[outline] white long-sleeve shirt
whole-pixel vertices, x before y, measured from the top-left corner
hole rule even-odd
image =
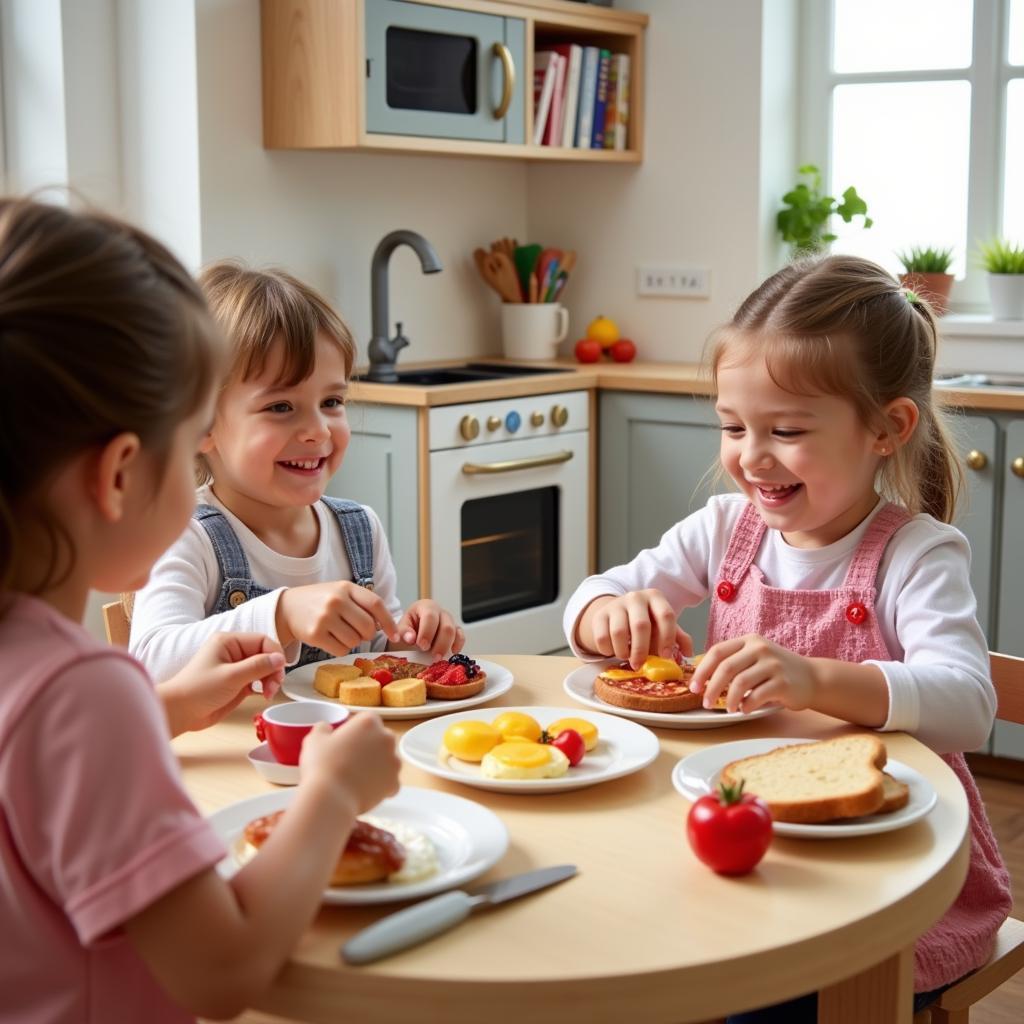
[[[985,742],[995,717],[996,697],[991,681],[986,640],[976,619],[976,600],[969,582],[970,547],[962,532],[921,513],[896,532],[883,553],[877,579],[876,612],[880,630],[894,661],[871,661],[885,676],[889,693],[889,713],[883,731],[907,731],[939,753],[975,750]],[[705,507],[668,529],[657,546],[640,552],[631,562],[584,580],[568,602],[564,617],[565,633],[574,652],[584,660],[598,660],[578,647],[575,628],[582,612],[595,598],[649,588],[661,590],[677,613],[706,599],[726,553],[733,529],[748,500],[740,494],[713,496]],[[772,588],[818,590],[841,587],[852,556],[881,504],[850,534],[823,548],[798,548],[788,545],[778,531],[767,529],[754,560]]]
[[[253,581],[271,591],[224,612],[212,614],[223,582],[210,537],[198,521],[192,519],[181,536],[156,563],[146,586],[136,594],[131,623],[130,649],[159,683],[179,671],[207,638],[217,632],[258,632],[278,640],[275,620],[278,602],[283,589],[336,580],[352,580],[353,576],[336,515],[321,501],[312,506],[319,520],[319,540],[316,552],[308,557],[290,557],[271,549],[219,502],[208,486],[197,490],[197,502],[212,505],[224,513],[248,559]],[[395,570],[382,524],[374,511],[364,505],[372,526],[374,589],[396,621],[401,614]],[[294,665],[300,657],[301,645],[297,640],[284,648],[287,665]],[[387,638],[379,631],[372,642],[362,645],[360,650],[384,650]]]

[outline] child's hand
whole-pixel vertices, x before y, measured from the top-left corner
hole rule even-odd
[[[359,713],[333,731],[327,723],[317,723],[303,741],[300,757],[300,776],[302,781],[318,778],[335,787],[342,787],[353,801],[355,814],[363,813],[398,791],[400,762],[392,734],[385,728],[377,714]]]
[[[460,652],[465,642],[465,634],[450,614],[434,601],[429,599],[419,599],[407,608],[397,627],[401,642],[413,645],[424,651],[428,650],[436,657]]]
[[[691,690],[696,693],[704,692],[704,707],[711,708],[722,693],[727,693],[727,708],[731,713],[739,710],[750,712],[768,704],[779,704],[793,710],[803,710],[814,704],[818,688],[818,681],[812,660],[797,654],[757,635],[751,634],[717,643],[707,651],[697,667],[691,682]]]
[[[336,581],[285,589],[278,600],[276,623],[278,637],[284,646],[296,639],[327,651],[336,656],[342,656],[361,643],[372,640],[379,628],[392,642],[400,640],[397,628],[383,600],[371,590],[349,581]]]
[[[635,669],[639,669],[648,654],[669,658],[677,644],[684,655],[692,655],[692,639],[676,622],[676,613],[664,595],[656,589],[646,589],[615,597],[598,597],[585,609],[578,622],[577,636],[583,647],[592,652],[627,661]]]
[[[185,731],[204,729],[215,724],[252,692],[252,682],[261,681],[264,698],[268,700],[277,692],[284,675],[285,658],[278,644],[262,634],[219,633],[209,637],[181,671],[157,687],[165,708],[173,736]]]

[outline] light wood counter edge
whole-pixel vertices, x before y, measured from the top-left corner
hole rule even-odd
[[[349,386],[352,401],[391,405],[431,407],[577,390],[605,390],[686,395],[712,395],[714,386],[699,364],[683,363],[578,364],[570,359],[532,364],[571,372],[548,375],[541,374],[497,380],[429,386],[411,386],[399,384],[377,384],[355,380]],[[936,402],[949,409],[1006,411],[1011,412],[1024,411],[1024,389],[986,387],[966,389],[935,388]],[[409,364],[405,369],[461,365],[462,361],[451,360],[426,364]],[[474,361],[499,365],[509,361],[497,358],[481,357]]]

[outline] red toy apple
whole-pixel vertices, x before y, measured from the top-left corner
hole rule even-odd
[[[574,348],[574,352],[578,361],[582,363],[593,363],[600,360],[602,353],[602,347],[599,341],[592,339],[581,339],[576,344]]]
[[[610,346],[610,354],[613,361],[623,363],[631,362],[635,358],[637,351],[636,346],[631,340],[625,339],[620,339]]]

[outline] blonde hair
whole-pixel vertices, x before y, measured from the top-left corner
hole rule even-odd
[[[875,432],[888,429],[883,408],[896,398],[909,397],[919,409],[919,423],[910,438],[882,461],[879,484],[882,495],[903,505],[913,514],[923,511],[946,523],[952,520],[962,484],[962,472],[944,416],[933,400],[932,385],[938,335],[935,315],[930,306],[912,292],[905,291],[885,269],[862,258],[839,255],[793,263],[766,280],[741,305],[731,320],[711,337],[710,364],[716,382],[719,365],[739,343],[764,354],[770,376],[781,387],[795,394],[830,394],[849,399],[865,427]]]
[[[25,522],[44,531],[48,563],[30,589],[40,594],[71,573],[76,555],[69,534],[44,503],[46,484],[63,465],[84,450],[104,444],[121,432],[137,433],[144,448],[164,464],[177,427],[202,407],[218,374],[223,343],[195,282],[172,254],[148,234],[96,211],[78,212],[26,199],[0,198],[0,506],[0,589],[9,590],[18,571],[18,557],[28,544]]]
[[[199,282],[214,317],[230,341],[230,366],[223,382],[224,387],[234,382],[250,380],[264,372],[279,344],[283,347],[280,385],[290,387],[307,379],[315,369],[317,336],[322,333],[338,346],[344,361],[346,378],[350,375],[357,348],[348,326],[322,295],[285,271],[275,268],[256,270],[237,260],[222,260],[209,265],[199,274]],[[209,464],[201,454],[196,461],[196,482],[201,485],[213,480]]]

